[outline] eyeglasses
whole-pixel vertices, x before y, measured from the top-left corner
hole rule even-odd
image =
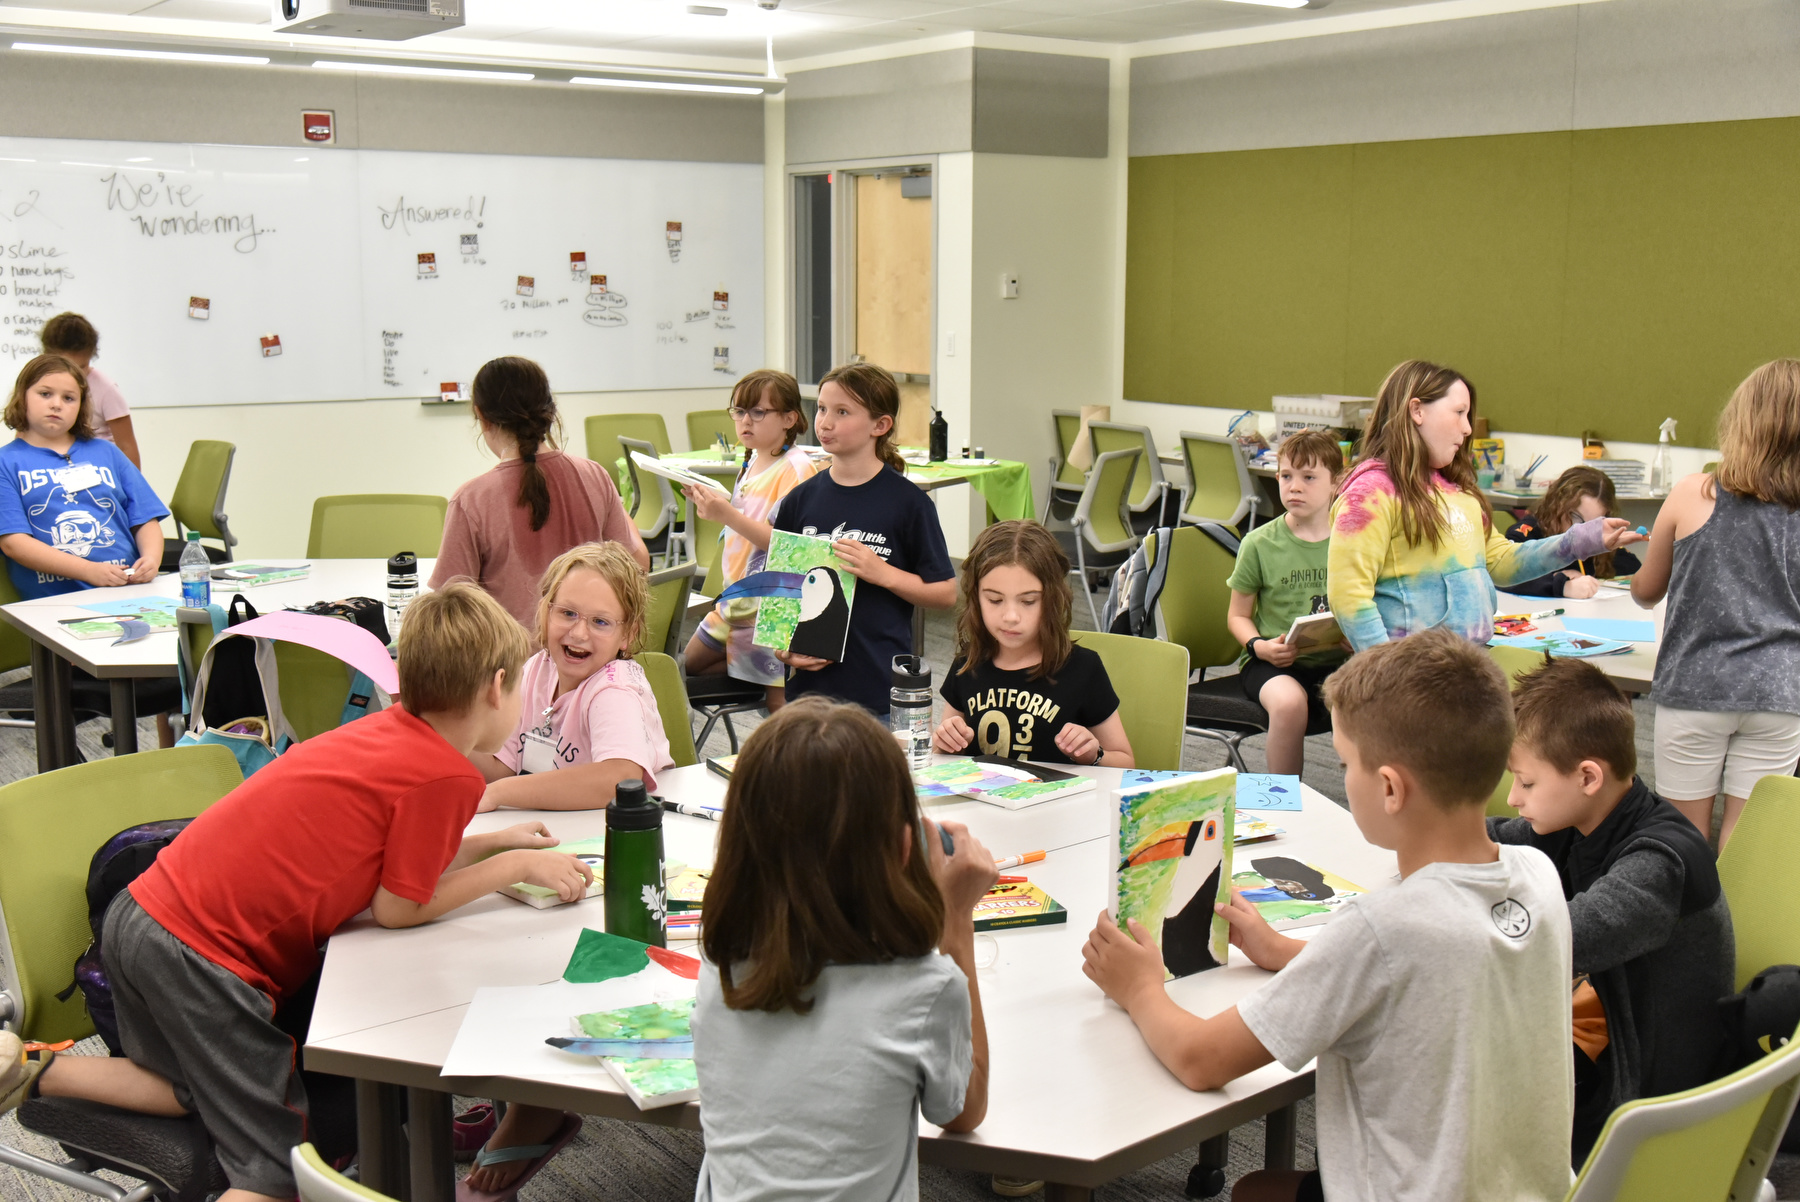
[[[732,407],[727,412],[734,421],[739,422],[747,420],[754,424],[760,423],[774,411],[770,409],[762,407],[747,409]]]

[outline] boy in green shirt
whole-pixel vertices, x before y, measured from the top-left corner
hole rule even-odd
[[[1270,717],[1266,742],[1268,772],[1298,775],[1303,763],[1303,741],[1310,713],[1324,713],[1319,690],[1325,678],[1345,661],[1348,647],[1300,655],[1284,640],[1295,618],[1329,609],[1326,594],[1331,505],[1344,464],[1339,444],[1324,431],[1308,430],[1292,435],[1280,445],[1277,470],[1285,516],[1256,528],[1243,538],[1228,585],[1232,591],[1227,628],[1246,647],[1239,674],[1246,696],[1262,705]]]

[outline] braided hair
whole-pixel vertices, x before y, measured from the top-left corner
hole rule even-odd
[[[532,531],[541,530],[549,518],[550,500],[547,478],[536,460],[541,447],[555,450],[562,425],[546,374],[536,362],[521,357],[507,356],[488,361],[478,372],[473,383],[472,405],[479,420],[504,431],[518,443],[522,465],[518,502],[530,511]]]

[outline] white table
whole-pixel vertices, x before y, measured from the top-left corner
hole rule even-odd
[[[1155,1060],[1128,1017],[1082,976],[1080,948],[1106,901],[1110,855],[1109,816],[1118,769],[1085,769],[1100,785],[1095,792],[1014,812],[953,797],[929,805],[931,815],[963,822],[997,857],[1043,848],[1050,856],[1024,871],[1071,912],[1068,924],[993,933],[998,959],[979,974],[991,1048],[990,1103],[983,1126],[964,1136],[922,1126],[920,1155],[926,1162],[1050,1181],[1050,1199],[1085,1199],[1102,1183],[1272,1112],[1269,1159],[1279,1167],[1292,1159],[1291,1105],[1312,1091],[1312,1070],[1291,1073],[1274,1063],[1213,1092],[1190,1092]],[[582,927],[604,922],[600,898],[541,912],[495,894],[423,928],[381,931],[365,913],[331,939],[305,1050],[307,1068],[357,1078],[364,1182],[397,1194],[410,1172],[413,1202],[448,1200],[454,1179],[448,1140],[451,1093],[488,1097],[698,1130],[697,1105],[640,1111],[607,1078],[583,1077],[443,1078],[439,1072],[477,987],[542,984],[559,978]],[[1241,861],[1269,851],[1311,859],[1372,890],[1396,881],[1395,856],[1363,841],[1346,810],[1307,788],[1304,811],[1269,814],[1288,834],[1238,851]],[[1188,1010],[1210,1016],[1233,1005],[1269,977],[1233,950],[1227,966],[1173,983],[1171,993]],[[469,830],[488,831],[536,816],[563,839],[603,834],[605,812],[527,813],[504,811],[476,816]],[[670,813],[665,822],[666,855],[698,867],[711,864],[716,823]],[[662,797],[717,804],[725,781],[698,764],[659,777]],[[411,1151],[395,1130],[402,1087],[410,1110]]]
[[[39,771],[47,771],[79,762],[75,748],[71,688],[71,665],[110,683],[115,754],[129,754],[137,750],[133,679],[177,676],[177,635],[161,633],[118,647],[109,639],[79,640],[68,635],[59,623],[62,618],[100,616],[82,608],[84,603],[180,595],[179,575],[168,573],[145,585],[85,590],[0,606],[0,618],[32,639],[32,665]],[[381,560],[264,560],[255,561],[278,566],[312,562],[311,572],[304,580],[260,586],[243,593],[260,613],[353,596],[385,597],[387,564]],[[228,606],[236,591],[226,592],[214,584],[213,601]],[[435,559],[419,560],[420,582],[429,578]]]
[[[1649,610],[1639,607],[1627,590],[1603,586],[1595,598],[1585,599],[1518,596],[1501,592],[1498,599],[1499,613],[1533,613],[1555,608],[1565,609],[1565,617],[1586,617],[1653,622],[1658,642],[1638,643],[1632,652],[1596,657],[1588,661],[1598,668],[1622,690],[1634,694],[1649,693],[1653,679],[1657,653],[1666,613],[1666,600]],[[1564,618],[1533,618],[1534,625],[1546,630],[1564,629]]]

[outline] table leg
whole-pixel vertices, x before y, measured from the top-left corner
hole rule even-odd
[[[402,1130],[405,1114],[406,1091],[402,1087],[359,1079],[355,1083],[357,1108],[359,1179],[364,1186],[404,1202],[408,1198],[406,1137]]]
[[[453,1127],[452,1097],[448,1093],[410,1087],[407,1091],[410,1182],[410,1202],[452,1202],[455,1191],[455,1170],[452,1139]]]
[[[1075,1186],[1050,1182],[1045,1185],[1044,1198],[1045,1202],[1091,1202],[1095,1192],[1089,1187]]]
[[[111,714],[115,756],[135,754],[138,749],[134,685],[131,678],[115,678],[110,681],[111,703]]]
[[[1270,1170],[1292,1170],[1295,1164],[1297,1121],[1297,1108],[1291,1104],[1265,1115],[1265,1147],[1264,1168]]]
[[[1226,1132],[1201,1142],[1199,1146],[1197,1162],[1190,1170],[1184,1193],[1190,1198],[1212,1198],[1224,1192],[1226,1184],[1226,1175],[1230,1154],[1230,1133]]]
[[[77,762],[72,705],[71,669],[69,664],[48,647],[34,641],[31,649],[35,722],[39,772],[51,771]]]

